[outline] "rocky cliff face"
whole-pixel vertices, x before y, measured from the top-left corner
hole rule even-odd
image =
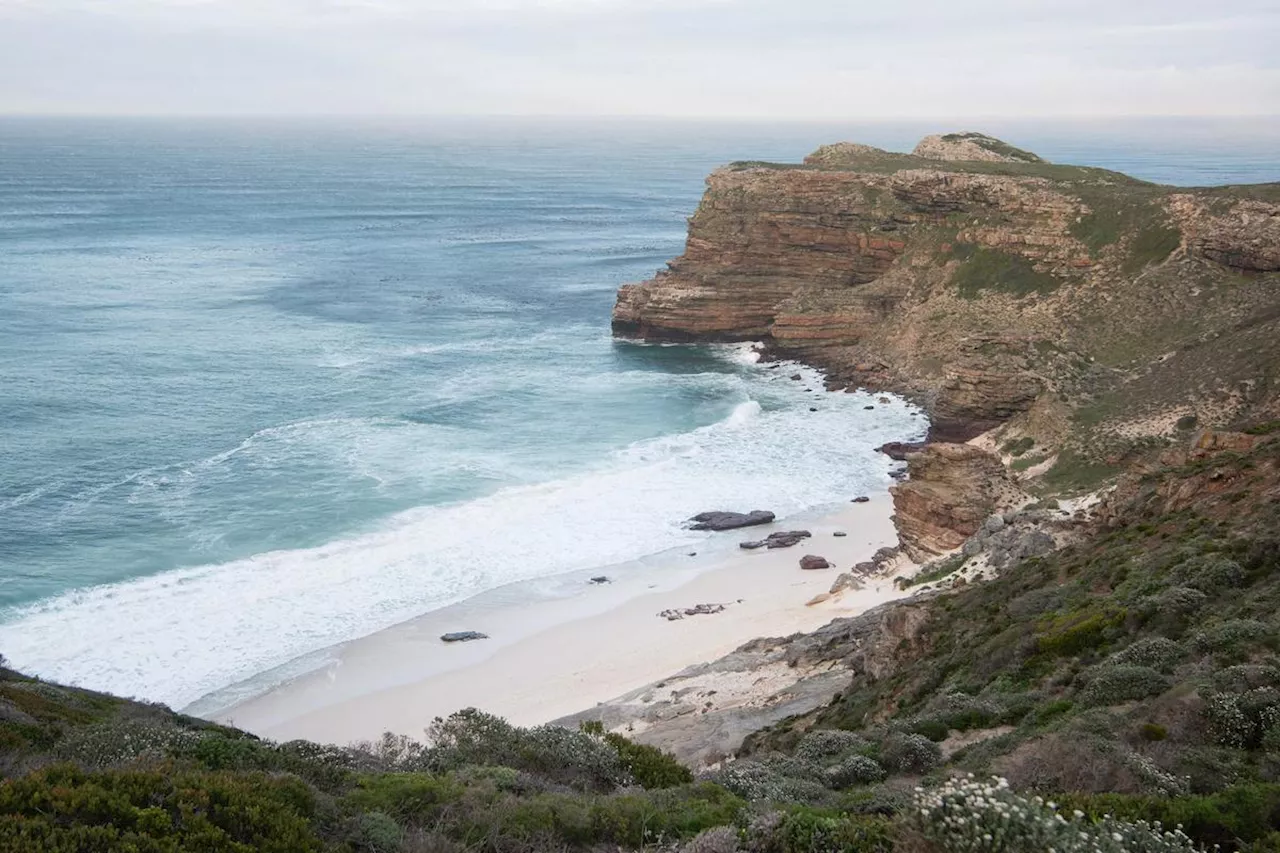
[[[967,444],[934,443],[909,456],[911,479],[892,488],[896,523],[904,550],[912,559],[922,562],[959,547],[978,530],[987,517],[1016,503],[1019,495],[1005,475],[1005,471],[998,459],[978,448]]]
[[[799,166],[741,162],[716,171],[692,220],[685,252],[653,280],[620,289],[613,320],[616,335],[649,340],[756,340],[827,369],[831,384],[907,392],[929,406],[937,440],[963,441],[1003,424],[1036,437],[1050,462],[1062,450],[1114,460],[1188,415],[1215,427],[1275,406],[1280,376],[1280,185],[1177,191],[1103,170],[1055,165],[981,134],[953,134],[925,139],[911,156],[848,143],[822,147]]]

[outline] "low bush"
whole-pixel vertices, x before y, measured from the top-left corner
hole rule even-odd
[[[1149,667],[1163,673],[1169,673],[1181,662],[1186,653],[1183,647],[1174,641],[1164,637],[1153,637],[1140,640],[1111,656],[1110,660],[1111,664],[1123,664]]]
[[[1078,695],[1079,701],[1086,705],[1113,705],[1128,701],[1146,698],[1161,693],[1169,687],[1169,679],[1152,667],[1130,664],[1105,664],[1087,670],[1087,683]]]
[[[1004,779],[996,778],[986,782],[971,778],[951,780],[935,790],[919,790],[914,807],[909,813],[909,827],[941,851],[973,851],[977,853],[1005,853],[1009,851],[1054,851],[1058,853],[1187,853],[1198,850],[1193,840],[1178,829],[1166,829],[1158,823],[1107,818],[1091,819],[1080,809],[1066,814],[1052,802],[1013,793]]]
[[[865,756],[855,755],[842,760],[825,771],[825,781],[828,786],[836,790],[883,780],[887,775],[885,769],[875,760]]]
[[[807,732],[795,747],[794,754],[799,758],[817,762],[822,762],[835,759],[868,746],[870,742],[861,734],[845,730],[835,729],[821,729]]]
[[[1205,698],[1204,714],[1210,735],[1216,744],[1241,749],[1254,750],[1262,746],[1269,733],[1280,731],[1280,690],[1268,687],[1255,689],[1242,693],[1212,693]]]
[[[205,853],[241,853],[251,850],[267,853],[305,853],[323,848],[310,823],[315,813],[314,794],[301,780],[257,774],[236,774],[175,769],[86,771],[70,765],[56,765],[0,785],[0,849],[60,853],[88,851],[201,851]]]
[[[912,773],[924,773],[938,766],[941,762],[941,750],[937,744],[920,734],[892,733],[882,742],[880,752],[880,763],[891,772]]]

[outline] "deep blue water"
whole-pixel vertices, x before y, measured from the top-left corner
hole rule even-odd
[[[954,123],[849,125],[470,122],[282,122],[0,119],[0,652],[40,674],[178,704],[288,660],[503,583],[618,562],[700,540],[678,523],[690,513],[717,506],[804,512],[887,486],[887,465],[871,448],[921,428],[900,403],[867,413],[857,395],[824,397],[818,414],[803,387],[750,363],[742,348],[643,347],[610,341],[607,319],[617,285],[646,277],[679,251],[706,172],[729,159],[797,160],[820,143],[849,138],[908,151],[918,137]],[[1056,161],[1094,163],[1167,183],[1196,184],[1280,180],[1280,122],[984,123],[982,128]]]

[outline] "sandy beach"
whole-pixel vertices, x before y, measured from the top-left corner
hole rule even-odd
[[[609,584],[592,584],[582,577],[582,592],[566,597],[522,601],[518,590],[502,590],[432,613],[341,646],[328,665],[216,714],[216,718],[276,740],[303,738],[339,744],[375,738],[386,730],[418,737],[434,717],[475,706],[523,725],[538,724],[577,712],[693,665],[722,656],[751,639],[812,630],[837,617],[851,615],[901,595],[888,580],[813,606],[807,603],[829,589],[837,574],[870,557],[877,548],[897,543],[887,494],[828,515],[721,533],[722,547],[704,564],[687,554],[664,554],[657,564],[618,573]],[[723,546],[798,527],[812,531],[813,538],[787,549],[747,551]],[[723,612],[669,621],[658,613],[702,604],[725,604]],[[489,635],[490,639],[449,645],[440,641],[441,633],[472,629]],[[807,553],[827,557],[835,569],[801,571],[798,560]]]

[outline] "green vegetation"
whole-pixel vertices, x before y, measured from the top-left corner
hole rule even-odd
[[[1070,224],[1069,232],[1087,246],[1095,258],[1101,257],[1106,248],[1120,242],[1130,234],[1121,266],[1125,274],[1133,274],[1168,257],[1180,245],[1181,233],[1167,223],[1161,207],[1148,195],[1131,189],[1123,194],[1100,187],[1077,187],[1083,202],[1089,206],[1091,211]]]
[[[951,142],[968,141],[988,151],[1026,163],[1045,163],[1042,159],[1033,153],[1016,147],[996,138],[974,132],[944,134],[941,138],[946,141]]]
[[[1003,443],[1000,449],[1002,453],[1015,457],[1019,457],[1035,446],[1035,439],[1029,435]]]
[[[1109,478],[1116,476],[1118,472],[1114,466],[1085,457],[1073,449],[1068,448],[1059,452],[1056,462],[1044,476],[1044,482],[1052,490],[1069,493],[1086,490],[1097,486]]]
[[[978,299],[987,291],[1007,294],[1020,298],[1036,294],[1044,295],[1055,291],[1061,283],[1055,276],[1037,271],[1032,263],[1022,256],[962,242],[954,246],[952,254],[961,261],[954,274],[953,280],[961,296],[967,299]]]

